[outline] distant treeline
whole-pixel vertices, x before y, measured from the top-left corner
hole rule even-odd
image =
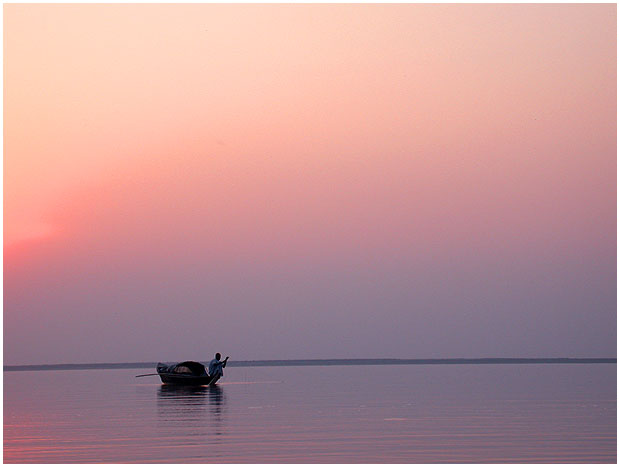
[[[306,359],[284,360],[228,361],[228,366],[235,367],[298,366],[326,366],[379,365],[416,365],[463,364],[563,364],[616,364],[617,358],[467,358],[450,358],[448,359]],[[53,370],[89,370],[112,369],[153,368],[158,364],[155,362],[138,362],[134,363],[109,363],[87,364],[60,364],[38,365],[4,365],[4,371],[30,371]]]

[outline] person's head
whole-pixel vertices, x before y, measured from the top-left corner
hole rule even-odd
[[[220,353],[216,353],[215,358],[216,360],[220,360],[221,359],[221,355]]]

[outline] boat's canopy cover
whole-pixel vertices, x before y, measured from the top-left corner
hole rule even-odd
[[[158,373],[165,372],[165,373],[184,374],[192,375],[197,376],[202,376],[206,374],[205,366],[203,364],[193,361],[185,361],[180,363],[174,364],[166,364],[160,363],[157,365],[157,369]]]

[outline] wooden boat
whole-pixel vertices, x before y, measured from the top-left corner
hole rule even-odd
[[[158,363],[156,368],[159,376],[164,384],[193,385],[214,385],[220,376],[213,378],[207,374],[204,364],[193,361],[185,361],[177,364],[170,364]]]

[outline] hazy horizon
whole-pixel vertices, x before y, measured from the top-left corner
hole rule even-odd
[[[5,4],[4,11],[4,363],[8,365],[128,361],[208,360],[216,350],[235,359],[365,358],[616,357],[617,300],[616,157],[616,4],[362,4],[358,5],[78,4]]]
[[[556,358],[552,359],[546,358],[484,358],[474,359],[449,358],[445,359],[311,359],[287,360],[252,360],[242,361],[228,360],[228,368],[259,367],[326,367],[338,366],[342,367],[353,366],[382,366],[441,365],[449,366],[468,365],[474,366],[493,365],[557,365],[572,364],[576,365],[601,364],[616,364],[616,358]],[[159,362],[118,362],[116,363],[107,363],[91,364],[87,363],[75,364],[17,365],[4,365],[3,370],[7,372],[38,371],[94,370],[131,369],[145,369],[155,367]],[[178,362],[180,361],[158,361],[166,363]],[[200,362],[208,365],[208,359]],[[146,374],[152,376],[157,374]]]

